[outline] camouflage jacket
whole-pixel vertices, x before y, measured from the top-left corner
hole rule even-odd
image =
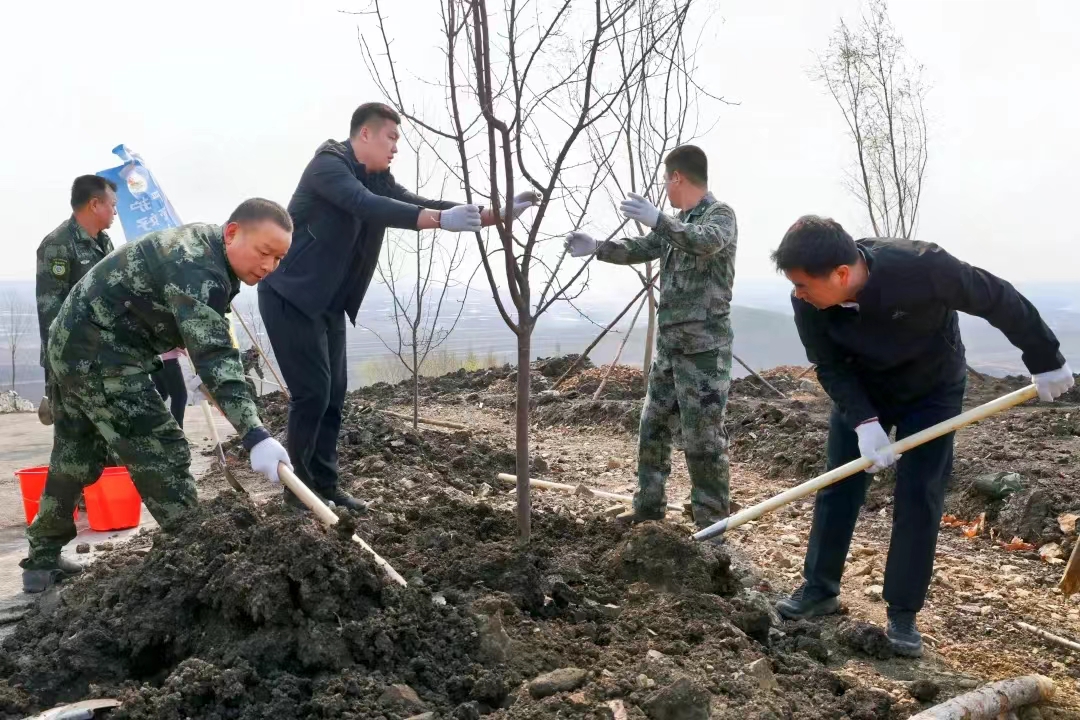
[[[238,350],[234,347],[225,315],[241,284],[228,263],[221,227],[215,225],[191,224],[148,234],[136,242],[126,244],[92,269],[73,289],[55,321],[48,346],[51,371],[62,379],[101,376],[106,394],[143,391],[147,374],[161,367],[158,355],[183,346],[208,390],[248,447],[269,434],[262,427],[256,406],[249,395]]]
[[[734,279],[737,227],[734,211],[726,204],[718,201],[710,192],[694,208],[679,213],[677,220],[661,212],[656,227],[647,236],[607,241],[600,244],[595,255],[600,261],[617,264],[631,264],[660,260],[657,318],[660,348],[690,353],[709,351],[731,346],[730,307]]]
[[[73,286],[95,265],[113,251],[113,244],[106,232],[101,232],[97,239],[91,238],[72,216],[45,237],[37,248],[36,299],[41,345],[40,360],[42,367],[46,367],[46,353],[49,328]]]

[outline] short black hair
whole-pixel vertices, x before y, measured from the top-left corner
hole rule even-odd
[[[108,190],[117,191],[117,185],[112,181],[96,175],[83,175],[76,178],[72,184],[70,204],[73,210],[77,210],[86,206],[95,197],[101,199],[105,197]]]
[[[693,145],[682,145],[673,149],[665,158],[665,168],[668,175],[677,171],[695,185],[700,186],[706,186],[708,178],[706,153],[698,147]]]
[[[401,117],[391,106],[377,102],[369,102],[359,106],[352,115],[350,126],[350,137],[352,137],[364,126],[376,119],[380,119],[384,121],[391,121],[397,125],[401,124]]]
[[[826,277],[841,265],[855,265],[860,255],[853,239],[836,220],[813,215],[807,215],[798,219],[786,232],[778,248],[771,254],[771,258],[779,272],[799,270],[813,277]]]
[[[294,229],[292,220],[287,210],[279,204],[273,201],[261,198],[252,198],[242,202],[229,217],[227,223],[235,222],[241,224],[270,221],[287,232],[292,233]]]

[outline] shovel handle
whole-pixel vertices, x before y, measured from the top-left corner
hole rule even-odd
[[[694,534],[694,540],[707,540],[746,523],[757,519],[766,513],[776,509],[871,467],[873,462],[864,458],[859,458],[785,491],[756,505],[749,507]],[[965,426],[1037,397],[1037,387],[1030,385],[909,436],[890,445],[890,449],[897,454],[901,454],[929,441],[943,436]]]
[[[278,464],[278,474],[281,481],[291,491],[327,526],[335,526],[339,521],[338,516],[309,488],[300,480],[288,466],[283,463]],[[390,579],[403,587],[407,586],[407,582],[395,569],[361,538],[354,533],[351,540],[360,545],[362,549],[371,555],[376,564],[380,566]]]

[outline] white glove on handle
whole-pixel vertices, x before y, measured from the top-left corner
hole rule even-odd
[[[1053,371],[1033,375],[1032,380],[1037,387],[1039,398],[1045,402],[1052,402],[1073,387],[1075,383],[1072,371],[1066,362],[1061,368]]]
[[[520,217],[525,210],[536,205],[540,202],[540,196],[537,192],[530,190],[515,195],[513,201],[513,216],[515,219]]]
[[[891,441],[878,420],[870,420],[855,428],[858,438],[858,445],[861,456],[873,462],[873,466],[866,471],[870,474],[874,474],[896,463],[900,456],[889,448]]]
[[[481,211],[478,205],[459,205],[440,212],[440,225],[441,229],[453,232],[479,232],[482,228]]]
[[[565,246],[571,256],[576,258],[588,256],[594,254],[598,246],[597,241],[589,235],[583,232],[575,231],[567,235],[565,241]]]
[[[292,471],[293,467],[287,452],[283,446],[276,440],[272,438],[266,438],[255,445],[250,452],[251,467],[253,471],[263,474],[274,484],[279,484],[278,464],[283,463]]]
[[[644,197],[635,193],[630,193],[621,203],[620,210],[626,218],[640,223],[649,228],[653,228],[657,225],[660,213],[659,209]]]

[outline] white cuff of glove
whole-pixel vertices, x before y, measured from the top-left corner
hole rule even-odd
[[[1075,379],[1069,366],[1066,362],[1062,367],[1056,370],[1033,375],[1032,380],[1037,387],[1039,398],[1045,402],[1052,402],[1070,389],[1075,385]]]

